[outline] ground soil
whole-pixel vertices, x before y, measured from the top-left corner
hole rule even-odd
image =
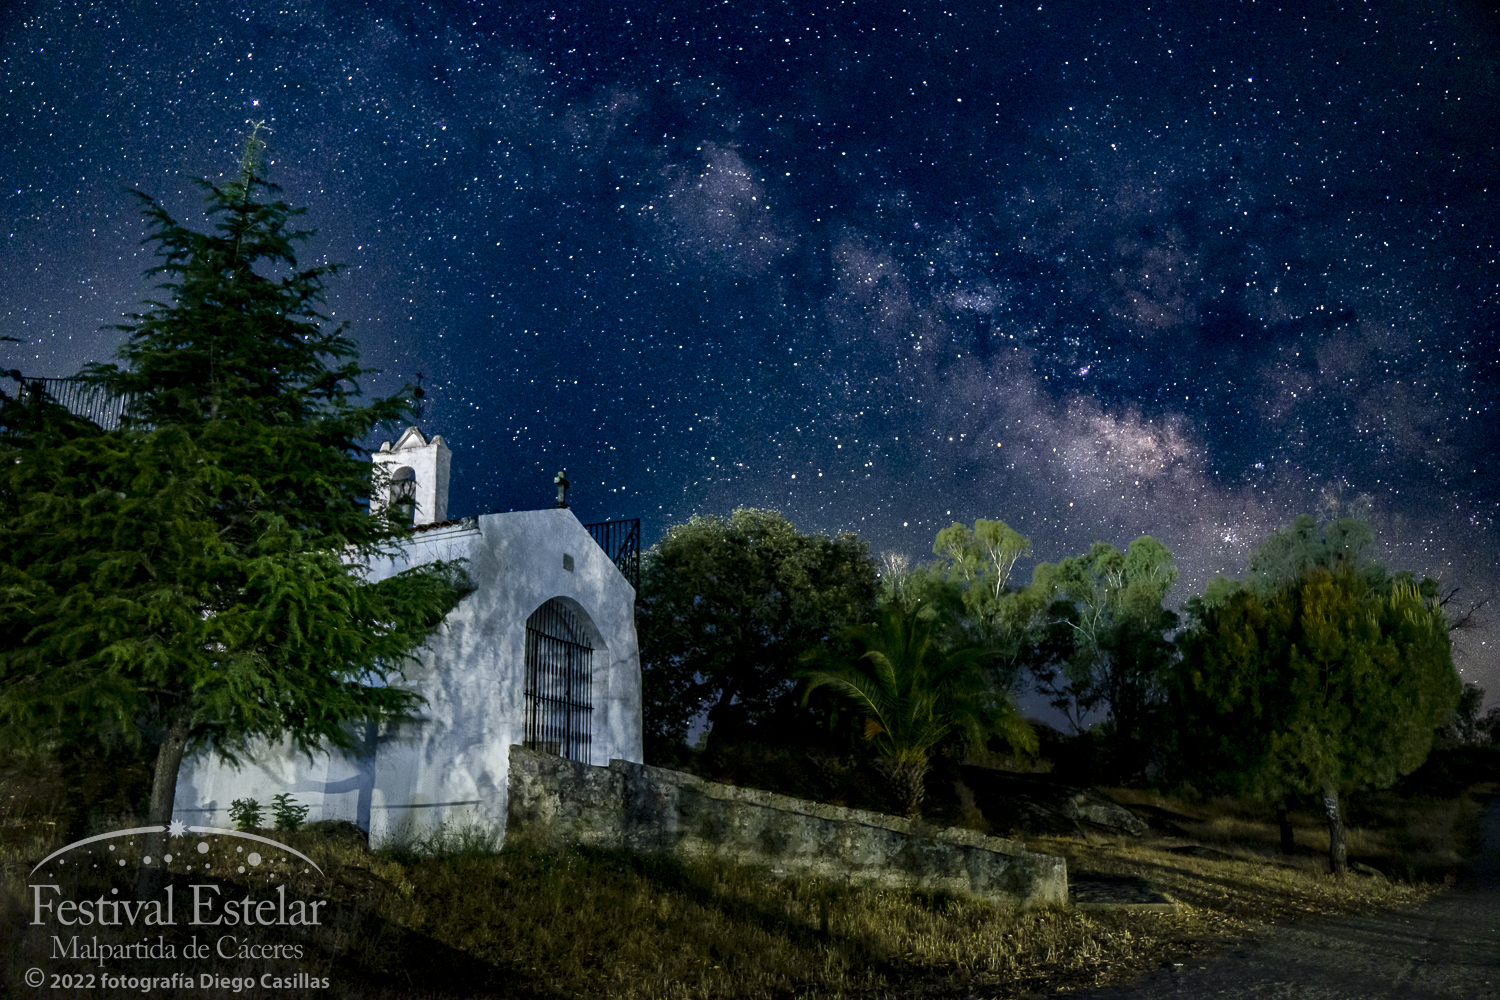
[[[1186,962],[1183,966],[1149,974],[1127,987],[1116,987],[1071,994],[1077,1000],[1372,1000],[1500,1000],[1500,796],[1489,798],[1483,817],[1483,838],[1480,852],[1466,864],[1452,888],[1419,908],[1371,915],[1313,919],[1297,924],[1273,926],[1233,944],[1227,952]]]

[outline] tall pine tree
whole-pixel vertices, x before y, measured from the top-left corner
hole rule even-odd
[[[406,528],[368,511],[373,472],[360,441],[406,415],[411,402],[402,396],[358,403],[356,345],[319,312],[328,265],[300,269],[293,248],[310,234],[291,225],[302,212],[282,202],[257,169],[258,137],[252,132],[237,177],[221,188],[203,180],[213,229],[205,234],[183,227],[149,196],[140,195],[160,262],[161,298],[131,318],[118,365],[90,365],[83,377],[127,401],[120,429],[104,430],[45,400],[10,401],[0,416],[0,627],[10,640],[0,652],[0,725],[78,740],[124,740],[155,756],[148,823],[168,825],[183,755],[202,750],[234,759],[252,738],[287,739],[306,752],[324,743],[353,750],[353,723],[404,718],[421,700],[397,682],[413,654],[463,594],[462,566],[432,563],[373,584],[361,578],[360,560],[397,547]]]

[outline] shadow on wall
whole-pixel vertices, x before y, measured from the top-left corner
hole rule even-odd
[[[347,759],[355,769],[355,774],[338,781],[325,782],[322,791],[325,796],[353,792],[357,792],[354,823],[363,831],[370,831],[371,811],[376,780],[376,751],[381,740],[376,722],[367,722],[355,754],[347,755]]]

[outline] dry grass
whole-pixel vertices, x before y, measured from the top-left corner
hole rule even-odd
[[[1427,795],[1400,796],[1384,792],[1362,794],[1346,804],[1346,841],[1349,858],[1405,882],[1443,882],[1477,846],[1473,839],[1480,810],[1473,793],[1444,798]],[[1330,842],[1322,813],[1291,811],[1296,852],[1291,858],[1279,854],[1280,835],[1271,806],[1252,800],[1219,798],[1197,803],[1152,791],[1109,788],[1106,792],[1120,804],[1156,810],[1153,815],[1171,814],[1180,839],[1162,841],[1168,846],[1197,842],[1246,859],[1270,859],[1309,871],[1323,871]],[[1489,786],[1475,786],[1474,791],[1483,791]]]
[[[1091,914],[1059,909],[1016,911],[966,899],[851,887],[817,880],[772,878],[762,870],[586,850],[546,853],[516,848],[494,853],[468,849],[442,853],[321,851],[309,847],[337,884],[326,892],[342,903],[341,923],[322,951],[341,960],[325,962],[347,995],[388,997],[470,995],[639,998],[800,997],[952,996],[955,992],[999,997],[1127,980],[1134,970],[1162,965],[1241,925],[1209,914]],[[396,984],[425,984],[426,991]]]
[[[1053,909],[1019,912],[965,899],[856,888],[808,879],[775,879],[760,870],[586,850],[546,853],[517,848],[490,852],[481,838],[450,837],[443,842],[369,853],[356,838],[313,832],[282,837],[317,860],[328,876],[319,880],[290,869],[277,873],[293,893],[331,898],[332,923],[304,940],[309,956],[298,968],[332,979],[335,995],[392,998],[471,996],[656,998],[738,998],[984,995],[1006,997],[1125,981],[1141,970],[1170,964],[1267,921],[1419,902],[1432,888],[1372,879],[1334,879],[1310,871],[1251,860],[1217,862],[1171,854],[1162,846],[1056,839],[1032,841],[1032,849],[1067,856],[1072,868],[1141,875],[1188,905],[1176,913],[1090,913]],[[18,872],[8,865],[9,917],[17,917]]]
[[[1323,875],[1318,831],[1312,816],[1297,814],[1299,855],[1287,860],[1275,855],[1276,830],[1261,806],[1225,800],[1194,804],[1143,792],[1115,791],[1116,799],[1178,815],[1183,835],[1133,841],[1061,838],[1031,839],[1029,849],[1067,857],[1071,871],[1138,875],[1184,904],[1176,913],[1016,911],[965,899],[858,888],[812,879],[773,879],[764,870],[588,850],[546,853],[514,846],[496,852],[485,837],[463,832],[371,852],[351,830],[327,829],[274,836],[309,854],[327,874],[319,879],[290,868],[275,873],[296,895],[330,898],[329,923],[301,939],[308,952],[297,968],[332,980],[330,995],[398,1000],[428,997],[736,998],[938,996],[1020,997],[1127,981],[1141,971],[1184,961],[1266,923],[1420,903],[1439,887],[1433,882]],[[1457,855],[1475,805],[1464,798],[1450,801],[1368,801],[1351,838],[1355,855],[1388,862]],[[30,959],[23,936],[25,874],[47,849],[60,844],[57,821],[40,808],[7,812],[0,798],[0,860],[5,874],[0,916],[9,927],[0,961],[14,969]],[[1172,851],[1195,841],[1228,855],[1216,861]],[[228,896],[244,892],[244,877],[232,874],[224,885]]]
[[[1287,860],[1271,859],[1224,842],[1226,858],[1210,859],[1172,852],[1181,841],[1158,840],[1142,842],[1090,841],[1067,838],[1048,838],[1030,841],[1031,849],[1068,858],[1070,871],[1139,876],[1207,919],[1225,921],[1236,930],[1309,915],[1365,912],[1420,903],[1442,886],[1438,883],[1393,881],[1385,878],[1352,875],[1339,879],[1325,874],[1321,860],[1310,858]]]

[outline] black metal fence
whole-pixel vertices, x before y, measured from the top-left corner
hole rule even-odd
[[[23,377],[17,371],[10,371],[8,376],[17,382],[16,397],[24,401],[48,399],[62,406],[75,415],[89,420],[106,430],[113,430],[119,427],[122,414],[129,401],[127,397],[113,395],[102,388],[78,378]]]
[[[640,589],[640,519],[630,519],[595,523],[585,526],[598,545],[602,548],[636,590]]]
[[[530,749],[559,755],[575,761],[588,762],[591,743],[591,712],[592,648],[587,635],[569,608],[554,598],[542,605],[527,619],[525,662],[525,715],[523,745]]]

